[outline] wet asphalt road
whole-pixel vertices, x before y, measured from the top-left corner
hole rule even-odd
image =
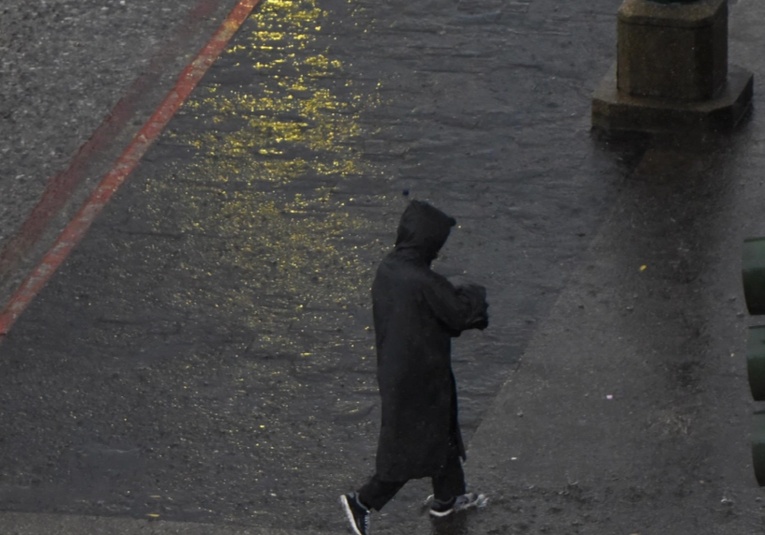
[[[727,225],[736,196],[709,179],[762,143],[757,121],[734,139],[694,140],[657,152],[657,139],[603,140],[589,133],[589,95],[613,59],[614,14],[620,2],[492,1],[385,3],[306,0],[263,2],[72,256],[0,345],[0,506],[3,510],[138,517],[159,513],[163,519],[329,531],[344,529],[333,502],[338,493],[357,485],[371,471],[377,430],[377,403],[368,290],[375,265],[392,243],[396,221],[408,198],[429,199],[460,221],[436,269],[473,278],[489,287],[493,325],[486,332],[462,337],[454,345],[466,438],[476,433],[505,380],[524,366],[522,356],[568,285],[588,295],[580,271],[603,248],[624,263],[615,273],[635,272],[642,265],[664,265],[656,286],[696,311],[705,284],[707,225]],[[547,521],[524,515],[522,489],[512,486],[469,532],[533,532]],[[702,335],[666,350],[680,357],[666,369],[688,393],[705,392],[696,357],[709,341]],[[396,522],[406,522],[426,487],[412,484],[380,522],[379,533],[399,533]],[[668,316],[618,324],[632,334],[668,340],[685,335]],[[697,195],[686,205],[675,175],[696,177]],[[633,248],[629,231],[637,225],[657,234]],[[684,209],[667,227],[651,225],[679,207]],[[736,314],[735,290],[727,290],[726,313]],[[699,312],[680,325],[692,330],[706,315]],[[659,472],[678,460],[660,456]],[[741,316],[727,323],[740,335]],[[736,237],[748,227],[735,218]],[[559,507],[560,494],[548,498],[552,508]],[[482,480],[499,485],[476,466]],[[580,523],[571,532],[590,532]]]
[[[100,0],[65,0],[30,2],[23,0],[5,0],[0,7],[0,153],[3,168],[0,177],[0,299],[6,300],[30,269],[36,265],[55,240],[63,225],[70,219],[172,87],[180,73],[209,38],[235,4],[235,0],[143,0],[139,2]]]

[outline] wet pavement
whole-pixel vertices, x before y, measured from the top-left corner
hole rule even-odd
[[[493,496],[492,507],[454,523],[431,525],[418,508],[428,491],[425,482],[412,483],[373,523],[374,533],[748,533],[761,532],[763,513],[748,454],[749,396],[743,359],[746,324],[738,274],[742,238],[761,232],[763,127],[756,111],[732,136],[604,139],[589,132],[590,94],[613,60],[616,1],[573,2],[480,0],[372,3],[335,0],[265,1],[259,6],[77,248],[0,345],[0,510],[14,512],[144,518],[318,533],[344,531],[335,496],[358,485],[372,470],[378,415],[369,291],[374,268],[393,242],[397,218],[410,197],[429,200],[459,220],[436,269],[473,278],[488,287],[492,317],[490,329],[455,340],[455,367],[469,452],[468,479]],[[764,8],[742,0],[733,6],[732,58],[758,73],[764,62],[755,54],[764,37],[753,22]]]
[[[3,303],[54,242],[63,225],[72,218],[96,183],[107,173],[122,150],[155,110],[186,66],[234,6],[236,0],[196,0],[189,2],[158,0],[125,1],[97,0],[66,0],[31,2],[24,0],[5,0],[0,9],[0,157],[2,161],[0,216],[0,297]]]

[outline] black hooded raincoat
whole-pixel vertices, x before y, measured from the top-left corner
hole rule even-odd
[[[470,328],[485,328],[488,323],[484,288],[477,285],[455,286],[444,277],[429,268],[447,239],[455,220],[427,203],[414,200],[406,209],[400,221],[395,249],[387,255],[378,268],[372,290],[379,387],[382,403],[382,420],[376,460],[377,476],[386,481],[400,481],[436,475],[447,460],[450,442],[457,447],[464,460],[465,452],[458,423],[456,388],[451,366],[451,338]]]

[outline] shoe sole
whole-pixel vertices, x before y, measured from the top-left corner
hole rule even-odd
[[[352,511],[346,495],[340,496],[339,501],[345,512],[348,521],[351,527],[352,532],[356,535],[363,535],[359,530],[356,524],[355,518]]]
[[[442,518],[450,515],[456,512],[461,512],[469,509],[486,507],[489,500],[485,495],[479,494],[474,501],[464,504],[457,508],[452,508],[445,511],[436,511],[432,509],[428,510],[430,515],[435,518]]]
[[[433,510],[433,509],[429,510],[429,513],[431,517],[438,518],[442,518],[450,515],[454,513],[455,512],[453,508],[442,512]]]

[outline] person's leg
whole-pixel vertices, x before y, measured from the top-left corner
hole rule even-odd
[[[485,495],[472,492],[467,494],[461,460],[456,449],[455,454],[449,457],[443,468],[433,479],[434,496],[430,508],[430,515],[436,518],[448,516],[455,512],[477,507],[483,507],[489,502]]]
[[[437,475],[432,478],[435,502],[442,504],[451,504],[456,497],[465,494],[466,488],[462,463],[456,448],[451,448],[446,462]]]
[[[403,486],[406,482],[394,482],[382,481],[376,474],[358,492],[345,494],[340,497],[340,502],[343,507],[352,530],[355,535],[368,535],[370,519],[372,509],[379,511]]]
[[[360,489],[357,494],[359,500],[362,505],[370,509],[380,511],[395,495],[407,482],[397,482],[383,481],[375,474],[367,484]]]

